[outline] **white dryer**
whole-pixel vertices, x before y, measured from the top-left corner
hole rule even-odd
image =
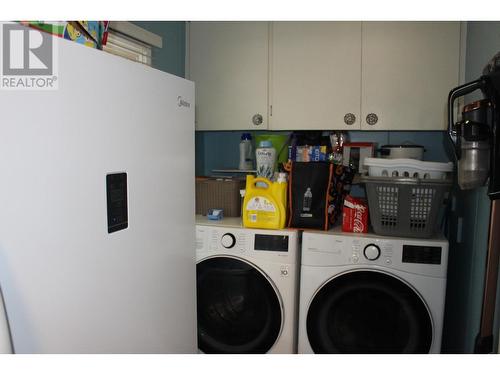
[[[445,297],[448,252],[448,242],[443,238],[428,240],[353,234],[344,234],[337,229],[332,232],[304,232],[302,240],[299,328],[298,353],[440,353]]]
[[[198,346],[202,353],[296,353],[297,347],[298,279],[300,268],[298,237],[298,232],[291,230],[265,230],[203,225],[197,225],[196,228]]]

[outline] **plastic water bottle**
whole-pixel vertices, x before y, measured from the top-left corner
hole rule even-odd
[[[239,170],[251,170],[253,167],[253,155],[251,139],[251,133],[243,133],[241,137],[241,141],[239,145],[240,156],[239,165]]]
[[[312,200],[312,194],[311,189],[309,186],[304,194],[303,203],[303,211],[306,212],[310,212],[311,208]]]
[[[261,141],[258,148],[256,150],[256,159],[257,177],[263,177],[272,180],[274,176],[274,169],[276,161],[276,150],[272,146],[271,141]]]

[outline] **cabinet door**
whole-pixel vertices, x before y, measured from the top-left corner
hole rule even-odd
[[[360,128],[361,41],[361,22],[273,22],[271,28],[271,78],[270,90],[272,110],[270,118],[270,128],[274,130],[301,129],[305,130],[318,129],[347,129],[352,130]]]
[[[268,120],[268,60],[269,26],[268,22],[191,22],[189,29],[189,78],[196,84],[196,130],[211,130],[266,129]],[[260,116],[262,122],[254,121]]]
[[[361,126],[363,130],[445,130],[448,91],[459,84],[460,22],[363,22],[362,37],[362,113]]]

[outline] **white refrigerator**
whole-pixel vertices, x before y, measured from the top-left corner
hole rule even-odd
[[[116,56],[52,36],[56,54],[58,90],[0,90],[0,298],[0,350],[18,353],[196,353],[196,285],[194,223],[194,84],[189,81]]]

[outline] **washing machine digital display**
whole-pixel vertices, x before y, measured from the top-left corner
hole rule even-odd
[[[435,264],[437,265],[441,264],[441,257],[442,247],[427,246],[403,245],[403,252],[402,259],[403,263]]]
[[[285,235],[271,235],[255,234],[254,250],[269,251],[288,252],[289,246],[289,236]]]

